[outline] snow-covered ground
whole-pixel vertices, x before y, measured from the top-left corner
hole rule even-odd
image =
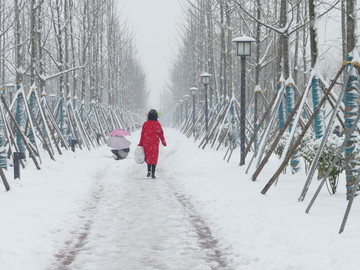
[[[66,152],[61,156],[56,156],[56,162],[50,160],[43,154],[42,170],[36,170],[29,159],[27,168],[21,171],[21,180],[12,180],[12,167],[6,172],[11,186],[10,192],[0,191],[0,270],[56,270],[60,269],[133,270],[158,269],[182,270],[229,269],[249,270],[322,269],[358,269],[360,265],[359,255],[360,205],[355,199],[344,233],[339,236],[338,232],[346,206],[344,183],[340,181],[338,195],[329,196],[325,187],[308,215],[304,211],[319,182],[314,181],[304,202],[297,202],[305,180],[304,173],[282,175],[277,183],[264,196],[260,192],[276,168],[276,161],[272,160],[256,182],[250,181],[251,173],[245,174],[245,167],[238,167],[239,153],[235,153],[229,164],[223,160],[224,152],[198,148],[198,144],[187,138],[174,129],[164,129],[168,145],[161,148],[156,180],[146,178],[146,164],[139,165],[134,162],[133,151],[139,139],[139,132],[134,132],[129,138],[132,142],[132,151],[126,160],[115,161],[107,146],[89,151]]]

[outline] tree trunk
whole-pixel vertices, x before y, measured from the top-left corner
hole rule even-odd
[[[206,55],[208,71],[212,76],[212,81],[210,85],[209,84],[210,102],[210,108],[212,108],[214,103],[214,89],[217,89],[217,84],[215,70],[214,49],[213,25],[212,18],[212,6],[210,2],[211,1],[207,1],[206,8],[207,28],[207,55]]]
[[[14,11],[15,19],[15,58],[16,78],[16,84],[18,88],[23,82],[23,71],[22,67],[23,63],[22,48],[23,46],[21,40],[21,31],[22,27],[20,22],[21,12],[20,14],[21,8],[21,0],[14,0],[14,4],[15,12]]]
[[[310,27],[310,47],[311,63],[311,67],[314,68],[317,60],[318,51],[317,40],[316,21],[315,4],[315,0],[309,0],[309,7]]]
[[[232,41],[233,38],[232,35],[231,12],[230,6],[228,2],[226,0],[225,5],[226,24],[227,28],[227,48],[226,52],[227,56],[227,70],[226,72],[228,76],[227,84],[228,96],[230,97],[234,88],[233,69],[233,59],[232,54],[233,56]]]
[[[88,6],[84,1],[83,5],[82,16],[82,27],[81,46],[81,50],[82,54],[81,59],[81,64],[85,66],[86,61],[87,51],[87,27],[85,26],[89,25],[88,22],[87,18],[88,14]],[[81,78],[81,100],[85,102],[86,96],[86,76],[85,72],[83,72]]]
[[[45,74],[44,65],[43,61],[44,61],[42,40],[43,34],[42,35],[43,23],[44,23],[43,18],[42,6],[43,2],[38,6],[38,13],[37,11],[38,19],[37,17],[38,33],[37,43],[38,53],[38,74],[40,74],[40,76],[38,76],[39,82],[39,92],[42,93],[45,91],[45,86],[46,82],[43,78]]]
[[[358,73],[350,62],[347,66],[347,71],[349,75],[349,78],[347,82],[344,95],[345,113],[345,136],[349,133],[354,120],[359,112],[359,106],[357,101],[359,97],[358,92],[359,84]],[[346,182],[346,190],[347,188],[346,198],[350,200],[353,190],[357,174],[356,173],[359,165],[355,155],[355,150],[358,133],[359,132],[355,131],[350,134],[350,139],[345,144],[345,160]],[[347,61],[351,61],[353,57],[352,53],[355,48],[355,27],[356,21],[355,0],[347,0],[346,4],[347,32],[346,30],[347,40]]]
[[[347,28],[346,13],[347,15],[346,8],[346,4],[347,0],[341,0],[341,22],[342,40],[342,46],[343,60],[345,60],[347,52],[347,34],[346,30]]]
[[[32,85],[37,82],[36,81],[36,65],[38,60],[37,55],[37,48],[38,26],[36,23],[36,3],[37,5],[36,0],[31,0],[30,5],[30,14],[31,34],[31,47],[30,68],[30,74],[31,80],[30,85]]]
[[[298,75],[299,68],[298,67],[299,57],[299,53],[300,35],[300,31],[296,31],[295,36],[295,43],[294,62],[294,69],[293,67],[294,73],[294,80],[299,86]],[[301,11],[300,6],[301,8],[301,2],[299,1],[296,5],[296,23],[299,24],[300,22],[300,17]]]
[[[69,67],[69,32],[68,28],[69,22],[69,5],[68,0],[64,0],[64,49],[64,58],[63,69],[68,71]],[[64,85],[65,97],[67,98],[70,93],[70,89],[69,72],[64,73]]]
[[[226,99],[227,93],[226,81],[227,76],[226,71],[227,62],[226,55],[226,50],[225,29],[225,17],[224,19],[225,9],[224,4],[222,0],[219,1],[220,9],[220,61],[219,76],[219,80],[220,84],[219,86],[221,94],[224,100]]]
[[[259,106],[259,97],[261,89],[260,82],[260,61],[261,31],[261,24],[257,22],[256,27],[256,46],[255,57],[256,61],[255,72],[255,77],[254,108],[254,120],[253,127],[254,133],[257,128],[258,124],[259,112],[258,110]],[[260,21],[261,17],[260,2],[260,0],[256,0],[256,16],[259,21]],[[257,135],[254,140],[255,151],[257,151],[258,142]]]

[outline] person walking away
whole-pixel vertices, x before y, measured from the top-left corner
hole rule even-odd
[[[161,141],[163,146],[167,146],[167,145],[160,122],[158,122],[158,114],[156,110],[153,109],[149,111],[147,121],[145,121],[142,127],[140,141],[138,145],[143,147],[145,155],[145,161],[147,164],[147,177],[151,177],[152,179],[156,179],[155,174],[156,166],[158,161],[159,149],[159,141]]]

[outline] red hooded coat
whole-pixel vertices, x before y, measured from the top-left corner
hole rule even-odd
[[[162,128],[160,122],[152,120],[149,120],[143,123],[140,141],[138,145],[143,147],[144,148],[145,158],[145,162],[148,164],[156,165],[158,160],[159,148],[159,141],[160,139],[162,143],[165,147],[166,146],[166,142],[164,137]]]

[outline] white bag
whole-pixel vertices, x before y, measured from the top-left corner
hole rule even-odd
[[[145,160],[145,156],[143,147],[141,146],[137,146],[134,152],[135,163],[136,162],[138,164],[143,164]]]

